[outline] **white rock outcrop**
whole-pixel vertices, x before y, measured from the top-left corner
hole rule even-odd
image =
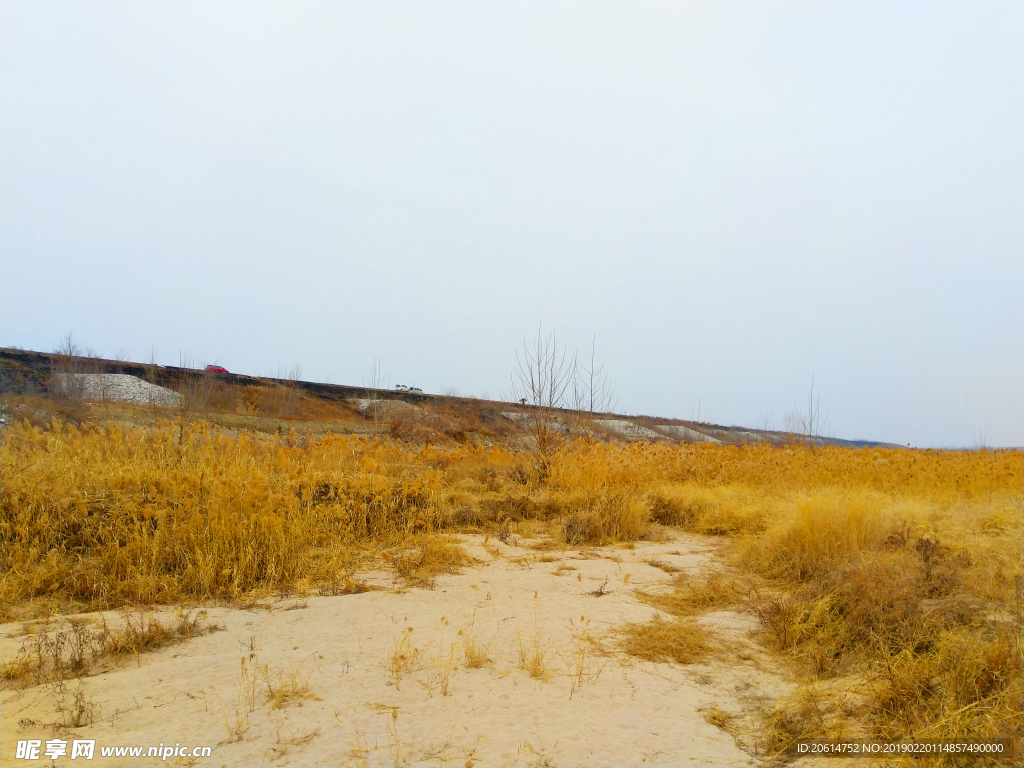
[[[181,395],[174,391],[148,382],[135,376],[124,374],[96,374],[66,373],[54,375],[54,384],[65,393],[75,395],[87,400],[114,401],[170,407],[178,407],[181,402]]]
[[[718,443],[722,441],[715,438],[697,431],[691,428],[681,425],[672,425],[658,424],[657,428],[667,433],[673,437],[684,441],[693,443],[702,442]]]
[[[594,423],[613,431],[628,437],[652,439],[664,439],[664,435],[642,426],[627,420],[617,419],[594,419]]]

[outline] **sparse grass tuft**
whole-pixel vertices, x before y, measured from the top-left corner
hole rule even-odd
[[[411,674],[421,667],[422,649],[412,644],[412,636],[414,631],[412,627],[407,627],[396,641],[388,656],[388,671],[391,682],[400,690],[402,677]]]
[[[730,733],[732,729],[732,723],[735,718],[733,714],[723,710],[716,704],[712,704],[703,711],[703,717],[706,722]]]
[[[244,656],[240,657],[240,663],[238,679],[238,688],[234,704],[224,710],[224,724],[227,731],[229,743],[241,741],[251,726],[250,715],[257,709],[259,698],[259,680],[261,676],[265,677],[268,672],[268,666],[260,666],[259,661],[260,649],[255,637],[250,642],[250,651]]]
[[[629,624],[621,630],[622,637],[621,646],[626,653],[648,661],[657,662],[672,662],[686,665],[700,662],[707,658],[711,650],[708,631],[691,619],[681,617],[668,621],[656,616],[653,620],[644,624]]]
[[[52,693],[55,703],[55,708],[61,719],[60,725],[66,728],[80,728],[92,725],[100,714],[100,707],[87,696],[83,683],[80,679],[74,692],[69,691],[63,681],[57,681],[53,687]]]
[[[309,697],[310,691],[309,680],[312,672],[306,665],[311,659],[307,658],[287,668],[281,668],[272,670],[268,669],[264,677],[268,701],[273,709],[279,709],[299,700]]]
[[[584,615],[577,621],[570,619],[572,632],[571,646],[569,650],[558,654],[566,668],[570,683],[570,700],[582,688],[584,683],[596,684],[608,661],[596,661],[594,652],[601,649],[589,631],[590,619]]]
[[[681,569],[678,567],[658,558],[651,557],[644,560],[646,564],[670,574],[679,572]]]
[[[519,668],[527,672],[531,678],[546,681],[550,679],[553,673],[546,664],[549,650],[536,631],[531,634],[528,640],[524,640],[522,633],[517,631],[518,654],[519,660]]]
[[[492,662],[489,657],[490,649],[494,641],[493,636],[488,643],[482,643],[477,636],[475,626],[476,610],[474,610],[473,616],[469,625],[458,633],[462,640],[464,664],[467,669],[481,668]]]
[[[443,573],[456,573],[461,567],[474,562],[474,558],[465,551],[463,547],[449,537],[437,535],[425,535],[419,537],[413,549],[386,556],[398,575],[410,582],[422,585],[432,585],[435,577]]]
[[[818,696],[811,687],[804,686],[793,695],[762,710],[760,728],[755,744],[757,751],[777,760],[790,752],[795,752],[796,743],[803,740],[840,738],[848,732],[844,727],[842,715],[827,697]]]
[[[144,609],[126,610],[121,611],[120,623],[110,625],[104,618],[98,628],[91,628],[83,619],[73,618],[68,620],[66,629],[53,629],[53,624],[47,624],[38,633],[27,636],[15,657],[2,665],[3,680],[12,682],[38,684],[92,675],[102,662],[127,655],[137,655],[221,629],[217,625],[204,622],[206,611],[178,610],[169,622]]]
[[[108,631],[106,625],[98,638],[101,642],[101,655],[137,655],[205,633],[200,621],[205,616],[205,612],[194,613],[189,610],[178,610],[170,623],[166,623],[150,612],[141,609],[122,611],[122,621],[121,626]],[[205,631],[215,631],[216,627],[207,625]]]
[[[637,595],[639,599],[661,610],[676,616],[688,616],[725,608],[741,602],[745,599],[747,591],[734,577],[726,574],[720,570],[713,569],[694,575],[684,572],[678,573],[671,581],[672,591],[654,594],[638,591]]]

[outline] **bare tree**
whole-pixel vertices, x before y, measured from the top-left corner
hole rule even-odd
[[[77,343],[73,338],[73,333],[69,332],[56,346],[53,350],[54,354],[63,357],[83,357],[84,351]]]
[[[74,339],[70,331],[54,348],[48,390],[51,397],[69,407],[74,408],[81,406],[85,398],[85,378],[81,375],[85,369],[83,358],[86,352]]]
[[[144,380],[150,383],[159,385],[160,378],[158,373],[159,367],[155,350],[155,346],[151,345],[150,359],[145,365]],[[149,389],[149,404],[150,415],[155,426],[160,417],[158,409],[158,405],[155,396],[155,390]]]
[[[528,407],[529,411],[520,418],[520,424],[532,439],[533,447],[537,454],[537,466],[542,479],[547,477],[553,457],[571,436],[574,422],[559,411],[566,407],[571,388],[576,381],[577,365],[575,355],[570,356],[567,349],[559,343],[554,331],[545,336],[539,324],[536,338],[532,341],[524,340],[523,349],[516,354],[517,364],[512,376],[511,387],[511,399]]]
[[[691,417],[690,421],[696,423],[704,423],[704,419],[708,416],[702,412],[702,405],[699,397],[697,410],[695,416],[691,407]]]
[[[301,364],[297,362],[290,370],[284,373],[279,365],[275,378],[279,382],[283,381],[285,383],[274,383],[264,395],[263,402],[266,413],[281,417],[291,417],[301,412],[302,400],[297,383],[301,380],[302,372]]]
[[[113,357],[114,361],[118,364],[115,369],[119,373],[123,373],[124,369],[123,364],[129,362],[131,354],[128,350],[119,347],[115,351]]]
[[[388,387],[388,380],[382,375],[379,358],[374,357],[368,380],[364,377],[363,381],[364,387],[370,390],[367,407],[372,412],[374,421],[374,432],[379,433],[383,426],[385,413],[384,408],[385,403],[380,391]]]
[[[801,436],[807,444],[813,446],[821,442],[822,438],[830,437],[831,433],[827,433],[827,417],[823,419],[820,412],[820,396],[816,394],[813,373],[808,398],[806,410],[801,412],[799,408],[792,412],[788,412],[785,417],[786,430],[792,434]]]
[[[205,370],[201,371],[193,368],[194,364],[182,355],[178,364],[183,370],[182,378],[179,383],[178,391],[180,396],[177,409],[179,428],[179,447],[183,443],[185,431],[199,413],[203,412],[208,408],[210,396],[213,386],[213,373]]]
[[[596,335],[592,340],[592,347],[588,357],[584,358],[576,367],[573,385],[573,398],[575,409],[581,413],[585,411],[592,415],[596,413],[610,413],[616,406],[616,400],[603,363],[599,365],[596,360]]]
[[[784,419],[785,431],[795,436],[803,436],[806,431],[806,421],[802,414],[797,411],[791,411],[786,413]]]
[[[293,415],[300,410],[301,402],[301,397],[297,383],[302,380],[302,368],[298,360],[288,373],[286,386],[287,392],[286,409],[289,415]]]

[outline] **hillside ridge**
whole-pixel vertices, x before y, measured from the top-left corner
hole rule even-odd
[[[58,354],[11,348],[0,348],[0,391],[31,394],[49,391],[51,377],[59,366],[70,367],[81,373],[130,375],[155,385],[177,391],[198,375],[209,377],[218,383],[241,387],[277,386],[290,388],[309,398],[338,404],[365,401],[395,401],[413,405],[429,403],[451,403],[506,415],[512,412],[526,412],[531,409],[515,403],[450,395],[377,388],[230,373],[211,372],[193,368],[107,359],[98,357],[66,357]],[[787,432],[645,415],[594,413],[587,417],[606,430],[626,439],[665,440],[675,442],[713,442],[731,444],[766,442],[779,445],[799,440],[811,440],[818,445],[898,448],[902,446],[886,442],[818,436],[812,438]],[[570,409],[554,409],[555,412],[570,413]]]

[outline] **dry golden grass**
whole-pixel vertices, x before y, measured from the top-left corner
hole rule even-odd
[[[718,705],[713,704],[704,710],[703,717],[706,722],[728,732],[731,730],[731,725],[736,716],[721,709]]]
[[[246,434],[232,440],[201,422],[181,440],[172,424],[153,429],[79,428],[56,423],[46,431],[23,423],[5,430],[1,452],[4,480],[1,506],[4,568],[0,580],[0,598],[7,617],[13,604],[29,600],[73,602],[81,608],[105,608],[130,602],[171,603],[187,598],[236,597],[258,588],[277,587],[307,579],[316,584],[328,584],[357,563],[378,557],[379,551],[415,545],[416,552],[398,555],[396,567],[412,576],[426,577],[465,561],[454,544],[426,536],[447,524],[460,493],[445,480],[449,463],[462,460],[482,474],[490,464],[512,463],[507,450],[448,452],[427,447],[416,452],[388,442],[335,435],[311,440],[291,435],[277,439]]]
[[[422,666],[423,649],[413,644],[413,627],[407,627],[395,642],[388,656],[388,674],[396,688],[400,690],[402,677],[410,675]]]
[[[546,529],[553,538],[540,549],[580,548],[651,538],[664,525],[728,540],[729,572],[678,576],[668,592],[640,597],[675,617],[626,630],[623,647],[642,658],[688,664],[705,656],[707,639],[691,615],[733,605],[749,605],[760,616],[764,644],[804,666],[811,680],[860,680],[861,707],[830,719],[814,714],[828,709],[827,695],[780,704],[764,722],[764,751],[778,751],[793,734],[860,734],[884,737],[1009,737],[1022,753],[1022,567],[1024,472],[1020,451],[970,452],[751,446],[574,443],[553,456],[543,483],[526,457],[500,445],[443,447],[348,435],[227,435],[205,423],[132,428],[74,427],[55,421],[47,427],[20,423],[5,428],[0,453],[0,557],[0,606],[5,620],[42,613],[226,597],[236,599],[278,590],[342,593],[360,589],[351,574],[359,567],[384,564],[411,585],[425,584],[472,561],[448,533],[461,530],[483,531],[507,543]],[[541,644],[522,643],[524,669],[546,670]],[[32,674],[21,668],[5,664],[4,677]]]
[[[868,700],[858,721],[874,736],[884,738],[1012,738],[1020,751],[1022,684],[1020,521],[1011,511],[1021,503],[1005,488],[976,499],[893,498],[873,490],[827,491],[779,501],[762,537],[746,541],[737,559],[743,566],[772,580],[771,590],[754,599],[768,643],[803,660],[814,677],[856,676],[864,681],[857,691]],[[806,698],[780,707],[771,719],[771,732],[790,734],[767,742],[781,749],[801,733],[824,737],[842,732],[842,720],[822,718]]]
[[[570,619],[571,633],[571,642],[569,650],[557,652],[566,668],[567,674],[570,680],[570,700],[587,682],[595,685],[608,662],[605,660],[599,660],[594,656],[605,653],[599,643],[590,633],[590,620],[587,616],[581,615],[578,624],[574,619]]]
[[[0,666],[0,675],[5,682],[38,684],[95,674],[103,662],[130,655],[135,656],[217,630],[218,626],[205,621],[205,611],[179,610],[171,620],[163,620],[145,609],[123,610],[119,622],[111,626],[104,618],[95,628],[79,618],[70,618],[65,629],[54,629],[48,624],[43,625],[40,631],[25,638],[16,656]]]
[[[414,584],[432,586],[434,578],[442,573],[455,573],[463,566],[471,563],[475,560],[458,544],[449,537],[433,534],[428,535],[420,534],[411,537],[415,544],[411,549],[404,549],[396,554],[384,553],[385,558],[393,567],[397,575]]]
[[[649,565],[670,574],[679,572],[682,569],[658,558],[647,558],[644,562]]]
[[[678,526],[697,533],[713,535],[724,535],[745,532],[758,532],[763,525],[763,495],[758,489],[741,486],[705,486],[692,483],[669,483],[659,482],[651,484],[648,494],[653,519],[665,525]]]
[[[474,610],[473,617],[468,626],[458,632],[458,636],[462,638],[463,657],[466,669],[482,668],[491,662],[489,655],[494,638],[485,643],[477,635],[475,626],[476,610]]]
[[[637,595],[639,599],[667,613],[677,616],[688,616],[728,607],[744,601],[748,593],[748,589],[738,582],[735,577],[729,576],[718,570],[713,569],[694,575],[683,572],[676,575],[671,582],[672,592],[649,593],[638,591]]]
[[[629,654],[648,661],[657,662],[672,662],[680,664],[691,664],[700,662],[707,658],[711,650],[708,631],[689,618],[678,617],[668,622],[657,615],[652,621],[642,624],[631,624],[622,629],[621,648]]]
[[[552,677],[553,671],[549,668],[547,663],[550,651],[549,645],[543,641],[538,633],[534,630],[528,638],[524,639],[521,632],[517,632],[518,654],[519,668],[527,672],[531,678],[546,681]]]
[[[287,667],[265,670],[264,681],[266,688],[266,696],[271,705],[271,709],[279,709],[301,700],[311,697],[310,688],[310,677],[318,659],[315,655]]]
[[[651,517],[650,507],[644,495],[626,491],[575,494],[566,501],[564,521],[561,526],[562,539],[569,545],[599,545],[619,541],[630,541],[643,538],[648,529]]]
[[[811,686],[803,686],[794,694],[784,700],[764,709],[760,714],[760,728],[754,739],[756,751],[776,758],[773,763],[788,753],[792,754],[798,741],[806,740],[869,737],[865,733],[855,734],[851,733],[842,713],[827,696],[820,695]]]

